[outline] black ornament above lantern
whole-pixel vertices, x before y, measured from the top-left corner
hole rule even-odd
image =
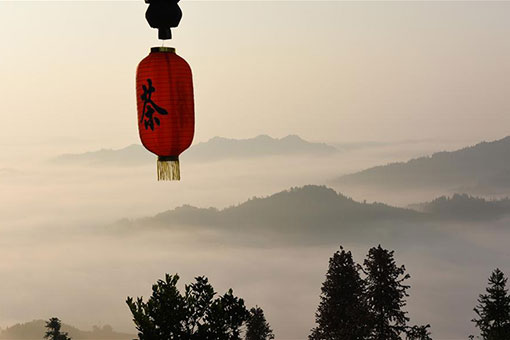
[[[145,15],[150,27],[158,29],[158,37],[163,40],[167,40],[172,38],[171,28],[174,28],[178,26],[182,17],[182,12],[178,4],[179,0],[145,0],[149,5]]]

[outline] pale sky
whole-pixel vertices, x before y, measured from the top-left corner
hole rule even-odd
[[[470,141],[501,138],[508,133],[510,104],[510,2],[259,2],[181,1],[184,17],[170,44],[192,65],[194,73],[197,126],[196,142],[217,136],[240,138],[266,133],[277,137],[297,133],[310,140],[345,141],[419,139],[459,139]],[[3,132],[0,137],[0,143],[36,143],[47,140],[88,140],[104,147],[120,147],[137,142],[134,79],[136,65],[158,41],[155,30],[150,29],[144,19],[145,4],[141,1],[89,2],[0,2],[0,85]]]
[[[0,291],[2,295],[0,326],[56,315],[76,326],[87,328],[98,322],[110,322],[116,329],[133,331],[131,318],[124,302],[126,295],[147,295],[153,282],[168,272],[179,272],[186,283],[196,275],[208,275],[219,292],[232,287],[251,304],[263,305],[278,335],[285,339],[308,336],[328,258],[338,245],[319,249],[255,249],[203,246],[190,234],[181,239],[172,234],[105,238],[101,228],[118,219],[150,216],[183,204],[223,207],[305,184],[321,184],[340,175],[373,166],[428,153],[413,145],[388,144],[387,148],[339,153],[331,158],[280,157],[227,162],[182,164],[183,182],[162,184],[155,181],[155,163],[139,168],[64,167],[47,161],[64,152],[76,153],[103,148],[120,148],[138,142],[134,81],[137,63],[148,54],[150,47],[160,45],[156,31],[149,28],[143,16],[147,6],[142,0],[128,1],[0,2],[0,168],[5,174],[0,180]],[[510,124],[510,2],[424,2],[200,1],[182,0],[183,19],[170,44],[190,63],[194,73],[197,124],[195,143],[217,136],[245,139],[262,133],[278,137],[295,133],[308,140],[330,142],[423,140],[439,152],[452,139],[458,147],[507,136]],[[435,338],[465,338],[471,327],[472,309],[493,265],[508,269],[507,232],[500,223],[491,232],[486,225],[469,232],[462,225],[456,249],[449,244],[418,247],[398,239],[392,245],[413,274],[413,290],[409,308],[414,322],[432,323]],[[359,261],[369,248],[364,244],[355,248]],[[426,200],[404,197],[405,205]],[[355,199],[368,199],[359,192]],[[384,203],[392,203],[387,192]]]

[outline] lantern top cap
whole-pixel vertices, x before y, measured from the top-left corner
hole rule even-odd
[[[171,53],[175,53],[175,48],[171,47],[163,47],[159,46],[161,47],[153,47],[151,48],[151,52],[160,52]]]

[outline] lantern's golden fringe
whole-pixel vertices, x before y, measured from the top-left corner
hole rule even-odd
[[[158,181],[167,180],[171,181],[172,180],[180,180],[180,169],[179,162],[178,160],[172,161],[159,161],[158,159],[157,165]]]

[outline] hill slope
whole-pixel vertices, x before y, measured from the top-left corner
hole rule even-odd
[[[510,187],[510,136],[506,138],[491,142],[483,142],[474,146],[451,152],[438,152],[429,157],[416,158],[404,163],[395,163],[375,167],[356,173],[340,177],[334,183],[349,186],[367,186],[383,188],[404,189],[412,190],[423,188],[439,187],[450,190],[454,190],[458,188],[471,188],[483,186],[487,190],[491,190],[489,186]]]
[[[371,239],[385,240],[401,238],[404,243],[416,237],[436,237],[448,222],[475,222],[496,220],[510,214],[510,200],[487,201],[466,195],[455,195],[451,198],[441,197],[431,202],[412,205],[409,209],[394,207],[380,203],[363,203],[355,201],[324,186],[307,185],[303,187],[286,190],[264,198],[253,198],[241,204],[223,209],[209,208],[199,208],[186,205],[150,217],[132,220],[123,219],[109,229],[117,234],[151,231],[171,231],[172,238],[183,234],[192,235],[194,240],[203,239],[216,242],[232,242],[249,246],[276,244],[329,244],[347,240],[356,241]]]
[[[323,233],[335,232],[390,220],[409,221],[420,219],[422,214],[413,210],[392,207],[378,203],[368,204],[357,202],[340,194],[326,187],[309,185],[304,187],[291,189],[263,198],[253,198],[239,205],[220,210],[213,208],[205,209],[189,206],[185,206],[164,212],[153,217],[132,221],[133,225],[144,226],[155,226],[169,228],[192,226],[200,228],[214,226],[216,230],[233,231],[266,232],[288,235],[295,233],[308,233],[312,232]]]
[[[455,194],[450,197],[443,196],[429,202],[411,205],[410,207],[418,211],[430,214],[437,217],[445,219],[466,220],[484,220],[497,219],[503,216],[510,214],[510,199],[493,200],[491,201],[481,198],[474,197],[466,194]]]

